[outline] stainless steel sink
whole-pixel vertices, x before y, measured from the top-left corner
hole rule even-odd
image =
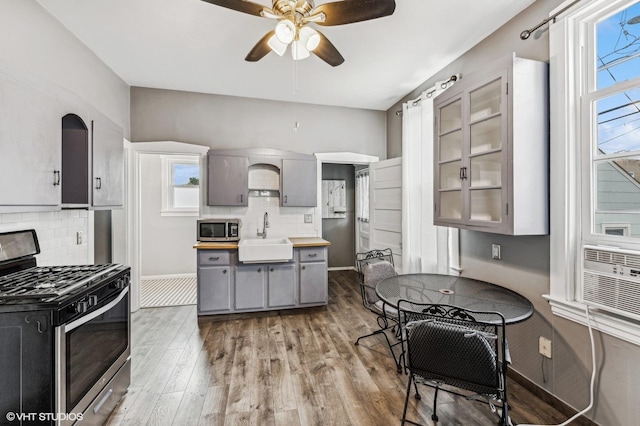
[[[293,243],[287,238],[244,238],[243,236],[238,245],[238,258],[240,262],[249,263],[262,263],[287,262],[293,258]]]

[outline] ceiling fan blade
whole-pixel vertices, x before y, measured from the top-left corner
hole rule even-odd
[[[312,15],[316,15],[323,12],[327,18],[323,21],[315,21],[316,25],[332,26],[364,21],[391,15],[395,12],[395,0],[343,0],[319,5],[312,11]]]
[[[265,6],[259,4],[244,0],[202,0],[202,1],[237,11],[245,13],[256,16],[262,16],[261,13]]]
[[[261,59],[272,51],[268,44],[268,40],[275,34],[275,30],[273,30],[264,35],[251,50],[247,55],[245,59],[246,61],[255,62]]]
[[[320,41],[318,47],[311,52],[330,65],[334,67],[339,65],[343,63],[344,59],[333,44],[321,33],[319,31]]]

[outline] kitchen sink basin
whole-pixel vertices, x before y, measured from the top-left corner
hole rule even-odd
[[[287,262],[293,258],[293,243],[287,238],[242,238],[238,245],[238,258],[240,262],[249,263],[260,263]]]

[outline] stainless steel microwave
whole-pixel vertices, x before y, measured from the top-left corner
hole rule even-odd
[[[206,242],[225,241],[239,241],[240,237],[239,232],[239,219],[202,219],[197,221],[197,240]]]

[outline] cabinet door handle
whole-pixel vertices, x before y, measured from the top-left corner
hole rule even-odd
[[[270,268],[270,272],[273,272],[275,270],[272,268]]]
[[[302,270],[305,270],[306,268],[306,266],[302,266]]]
[[[243,203],[244,201],[243,202],[244,198],[244,196],[242,193],[240,196],[240,202]]]
[[[61,178],[60,171],[58,170],[54,170],[53,175],[54,173],[54,180],[53,185],[56,186],[60,185],[60,176]]]
[[[100,190],[102,186],[101,183],[101,179],[102,178],[98,177],[94,179],[96,180],[96,185],[95,189]]]
[[[462,168],[463,172],[463,179],[467,180],[466,179],[468,178],[467,173],[467,167],[464,167]]]
[[[227,272],[227,271],[225,268],[223,271],[223,274],[226,274]]]
[[[317,255],[317,253],[312,253],[307,255],[309,256],[307,257],[316,257]]]
[[[209,260],[212,261],[216,261],[220,259],[219,255],[218,257],[209,257]]]
[[[286,204],[288,201],[288,197],[286,194],[284,197],[284,203]]]
[[[262,271],[261,267],[260,269],[259,267],[257,270],[258,273],[261,273]]]

